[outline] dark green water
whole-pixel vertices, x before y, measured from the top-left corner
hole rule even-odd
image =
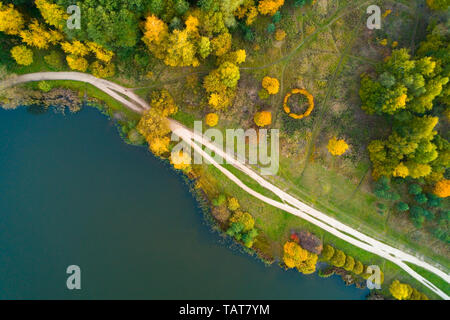
[[[75,115],[59,115],[51,112],[41,115],[31,114],[23,108],[13,111],[0,110],[0,299],[66,299],[77,298],[98,299],[115,298],[164,299],[364,299],[368,291],[345,286],[340,278],[321,279],[316,275],[304,276],[294,271],[287,272],[275,266],[267,267],[252,257],[234,250],[204,223],[202,215],[182,178],[143,148],[128,146],[121,140],[114,125],[96,110],[87,108]],[[81,290],[69,291],[66,287],[66,267],[73,264],[81,266]]]

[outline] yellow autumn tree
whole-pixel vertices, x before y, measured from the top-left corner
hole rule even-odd
[[[70,68],[73,70],[84,72],[87,70],[88,66],[88,62],[85,58],[73,55],[70,55],[66,57],[66,60]]]
[[[273,16],[279,9],[284,3],[284,0],[263,0],[259,2],[258,8],[259,12],[263,15],[268,15]]]
[[[315,272],[316,270],[316,266],[318,259],[318,255],[311,252],[307,251],[307,256],[305,260],[301,262],[296,266],[299,272],[300,272],[304,274],[311,274]]]
[[[396,280],[390,285],[389,290],[393,297],[397,299],[398,300],[408,300],[411,295],[412,291],[412,289],[409,285],[401,283],[397,280]]]
[[[22,30],[19,34],[23,42],[30,46],[36,47],[40,49],[47,49],[50,44],[56,44],[64,39],[62,33],[56,30],[48,29],[44,26],[37,20],[33,19],[27,30]]]
[[[35,0],[36,7],[38,8],[47,24],[55,27],[62,31],[64,23],[68,18],[69,16],[62,7],[56,4],[49,2],[45,0]]]
[[[415,179],[428,176],[431,172],[432,170],[430,165],[412,162],[407,162],[406,165],[408,168],[409,172],[409,176]]]
[[[441,198],[445,198],[450,196],[450,180],[444,179],[437,182],[434,188],[434,194]]]
[[[307,258],[308,254],[307,250],[306,250],[301,247],[296,243],[291,241],[289,241],[284,244],[283,251],[283,260],[285,264],[288,268],[292,268],[296,267],[304,262]]]
[[[9,35],[18,35],[23,28],[25,23],[22,14],[14,8],[13,4],[5,5],[0,1],[0,32],[3,32]]]
[[[113,63],[109,63],[105,64],[100,62],[101,61],[95,61],[90,65],[90,69],[95,77],[102,78],[108,78],[114,76],[115,72],[115,66]]]
[[[151,107],[158,111],[163,117],[167,117],[171,115],[176,113],[178,110],[178,106],[177,106],[175,101],[171,95],[167,90],[163,89],[164,90],[153,92],[151,96]]]
[[[262,112],[257,112],[254,117],[254,121],[257,126],[262,127],[266,126],[271,124],[272,120],[272,117],[271,112],[267,111],[260,111]]]
[[[394,177],[399,177],[404,178],[408,176],[409,174],[409,170],[407,166],[406,166],[402,163],[401,163],[394,169],[393,174]]]
[[[329,140],[327,148],[330,153],[334,156],[339,156],[343,154],[347,151],[349,147],[347,143],[343,139],[339,140],[335,137],[333,137],[333,138]]]
[[[234,52],[235,56],[235,58],[234,62],[237,64],[241,64],[241,63],[245,62],[246,58],[246,51],[244,49],[240,49]]]
[[[241,223],[244,227],[242,231],[247,232],[254,228],[255,224],[255,220],[254,219],[249,213],[238,210],[236,210],[236,211],[232,216],[230,219],[230,223]]]
[[[75,40],[75,41],[71,43],[69,42],[65,42],[61,43],[61,47],[66,53],[78,56],[83,57],[89,54],[90,50],[89,50],[88,46],[77,40]]]
[[[178,66],[191,66],[196,67],[200,65],[199,61],[196,57],[196,49],[195,42],[191,38],[189,33],[187,29],[183,30],[174,30],[172,34],[170,34],[168,38],[164,61],[165,64],[173,67]]]
[[[205,118],[205,121],[208,126],[213,127],[217,125],[219,118],[219,116],[215,113],[208,113]]]
[[[191,162],[191,158],[189,154],[185,152],[181,151],[177,152],[173,152],[171,153],[170,162],[174,167],[175,169],[185,171],[189,169],[190,167]]]
[[[272,78],[272,77],[267,76],[263,78],[262,83],[262,87],[267,90],[268,93],[273,95],[278,93],[280,85],[278,80],[276,78]]]
[[[191,15],[185,20],[186,30],[189,32],[197,32],[198,30],[199,22],[198,18],[195,17]]]
[[[148,110],[144,112],[137,126],[137,129],[140,134],[145,137],[149,144],[156,138],[160,138],[166,135],[171,132],[167,118],[163,116],[162,112],[156,108],[153,107]]]
[[[166,136],[167,137],[156,137],[152,139],[149,143],[149,147],[150,149],[155,155],[160,156],[165,153],[169,152],[169,150],[170,138]]]
[[[19,45],[21,46],[16,46],[12,48],[10,52],[12,56],[18,64],[27,66],[32,64],[33,62],[33,54],[32,50],[23,45]]]
[[[450,6],[450,2],[447,0],[426,0],[427,5],[433,10],[444,10],[446,9]]]
[[[253,7],[250,7],[247,13],[246,24],[247,25],[252,25],[255,21],[258,15],[258,10],[255,6],[251,6]]]
[[[146,20],[144,27],[145,30],[144,33],[143,41],[148,44],[151,43],[160,44],[165,38],[168,34],[168,26],[164,22],[154,15],[150,15]]]

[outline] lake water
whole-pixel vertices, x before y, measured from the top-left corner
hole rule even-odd
[[[51,112],[37,115],[21,108],[13,111],[0,110],[0,299],[254,299],[364,299],[368,291],[346,286],[338,276],[322,279],[316,275],[306,276],[294,271],[285,271],[276,266],[265,267],[263,263],[248,255],[229,248],[230,243],[225,241],[205,223],[201,212],[180,176],[161,161],[152,156],[146,149],[127,145],[121,140],[113,123],[95,109],[87,108],[76,114],[65,116]],[[81,269],[81,290],[68,290],[66,286],[66,267],[77,264]]]

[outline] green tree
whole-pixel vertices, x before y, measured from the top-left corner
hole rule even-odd
[[[427,203],[428,200],[425,194],[421,193],[420,193],[416,195],[415,196],[414,198],[416,202],[420,204],[424,204]]]
[[[409,210],[409,205],[406,203],[401,201],[396,204],[397,211],[398,210],[402,212],[405,212]]]
[[[408,190],[409,194],[413,195],[417,195],[421,193],[422,191],[422,189],[420,185],[413,183],[415,184],[411,184],[408,186]]]

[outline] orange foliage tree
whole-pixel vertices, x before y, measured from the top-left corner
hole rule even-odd
[[[441,198],[445,198],[449,196],[450,196],[450,180],[444,179],[436,183],[434,190],[434,194]]]
[[[272,117],[271,112],[267,111],[260,111],[262,112],[257,112],[254,117],[254,121],[257,126],[262,127],[267,126],[265,125],[270,125],[272,121]]]

